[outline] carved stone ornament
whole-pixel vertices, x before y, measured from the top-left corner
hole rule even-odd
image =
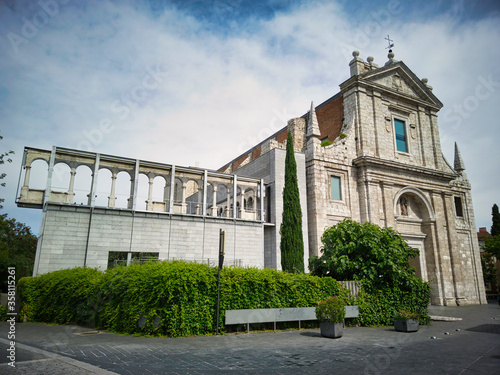
[[[385,127],[387,132],[391,132],[392,125],[391,127],[392,120],[391,122],[391,116],[386,115],[385,118]]]
[[[416,125],[414,124],[410,124],[410,134],[412,138],[412,139],[416,139],[417,138]]]
[[[398,91],[402,89],[401,77],[397,74],[393,76],[393,88]]]

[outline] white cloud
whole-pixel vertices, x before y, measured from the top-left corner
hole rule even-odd
[[[473,95],[482,78],[500,82],[498,41],[500,30],[498,18],[482,19],[460,23],[445,14],[429,18],[413,17],[407,6],[393,1],[385,3],[376,11],[366,13],[361,20],[334,2],[310,2],[279,12],[267,20],[249,19],[241,29],[231,27],[233,33],[228,35],[211,30],[209,25],[171,7],[155,14],[138,6],[103,1],[96,5],[69,4],[60,7],[59,12],[15,53],[6,36],[8,32],[21,33],[22,16],[31,17],[38,9],[34,7],[11,13],[7,7],[0,8],[1,55],[0,68],[5,74],[0,80],[0,114],[7,126],[1,127],[5,148],[14,148],[19,159],[24,145],[49,149],[53,145],[75,148],[92,145],[94,151],[178,164],[217,168],[283,126],[289,117],[302,115],[307,111],[311,100],[318,104],[339,91],[338,85],[348,77],[352,49],[359,49],[363,58],[373,54],[376,63],[383,65],[386,60],[386,34],[394,38],[396,58],[404,61],[420,78],[427,77],[436,94],[445,104],[439,119],[443,150],[449,161],[453,163],[453,142],[458,141],[473,188],[477,225],[489,226],[491,204],[500,202],[497,170],[499,132],[494,123],[499,114],[500,89],[496,85],[487,99],[482,100],[457,123],[445,120],[443,115]],[[13,209],[14,189],[20,163],[7,168],[9,183],[7,211],[25,220],[33,211]],[[144,81],[154,69],[160,69],[156,88],[144,90]],[[99,124],[107,118],[113,122],[112,131],[103,132]]]

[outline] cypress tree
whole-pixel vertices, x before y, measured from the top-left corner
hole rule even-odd
[[[500,216],[499,209],[497,205],[498,204],[494,204],[492,208],[492,220],[491,235],[494,236],[500,235]]]
[[[288,131],[285,164],[285,181],[283,193],[283,208],[282,221],[280,229],[281,239],[280,245],[281,255],[281,263],[283,271],[294,273],[304,273],[304,248],[302,230],[302,217],[297,177],[297,169],[294,154],[293,139],[290,131]]]

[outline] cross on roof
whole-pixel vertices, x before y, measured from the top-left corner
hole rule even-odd
[[[388,51],[391,52],[392,52],[391,48],[394,47],[393,39],[392,41],[389,36],[388,34],[387,38],[385,38],[388,42],[388,47],[385,48],[390,50]]]

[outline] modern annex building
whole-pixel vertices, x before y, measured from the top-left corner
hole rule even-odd
[[[441,305],[460,305],[486,303],[470,186],[460,154],[456,146],[453,167],[446,161],[441,151],[437,114],[442,106],[425,79],[420,79],[402,62],[395,60],[392,51],[386,64],[380,67],[373,63],[373,57],[364,62],[355,50],[350,66],[350,78],[340,85],[340,92],[316,107],[311,103],[311,110],[300,118],[291,119],[284,128],[216,171],[176,166],[54,147],[50,152],[26,147],[18,200],[18,206],[40,208],[43,212],[34,273],[38,274],[58,269],[85,265],[106,268],[112,253],[127,254],[127,259],[140,252],[155,253],[159,259],[183,259],[212,262],[217,258],[219,228],[226,230],[226,258],[229,264],[248,266],[281,268],[279,248],[286,139],[289,130],[293,135],[302,210],[306,265],[308,257],[320,253],[323,230],[346,218],[393,228],[402,234],[411,246],[420,249],[420,256],[414,262],[418,275],[431,284],[431,303]],[[88,196],[83,203],[75,204],[75,175],[83,169],[88,171]],[[40,160],[48,171],[45,189],[36,189],[30,186],[30,172]],[[68,188],[63,191],[52,190],[51,177],[57,164],[67,167]],[[119,208],[117,202],[116,181],[120,174],[126,176],[130,192]],[[96,199],[97,185],[108,179],[106,200]]]

